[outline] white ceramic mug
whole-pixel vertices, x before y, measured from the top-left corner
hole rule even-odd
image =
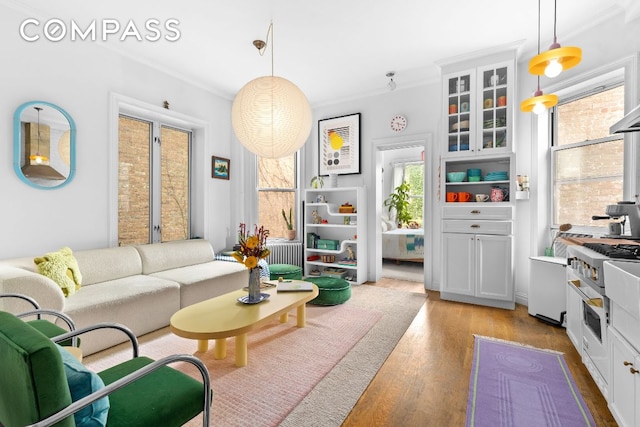
[[[489,199],[489,195],[485,194],[476,194],[475,197],[476,202],[485,202]]]

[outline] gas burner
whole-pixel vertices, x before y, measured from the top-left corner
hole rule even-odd
[[[583,246],[589,249],[593,250],[610,258],[625,259],[640,259],[640,245],[624,244],[619,244],[615,245],[600,243],[585,243]]]

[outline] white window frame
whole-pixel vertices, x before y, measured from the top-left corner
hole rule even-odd
[[[544,91],[548,93],[557,93],[560,103],[566,102],[588,92],[587,88],[594,88],[597,81],[601,85],[610,85],[615,81],[624,81],[625,89],[625,114],[638,104],[640,98],[639,83],[640,55],[633,55],[567,80],[557,85],[551,86]],[[640,201],[637,193],[640,186],[640,175],[637,170],[640,160],[640,147],[637,146],[640,141],[640,132],[624,134],[623,199],[628,200]],[[553,224],[553,202],[554,190],[553,175],[554,171],[553,156],[549,155],[547,169],[549,175],[547,193],[547,217],[548,228],[553,232],[558,229],[559,224]],[[607,234],[607,227],[574,227],[570,232],[589,234],[596,236]],[[553,150],[551,129],[552,121],[547,119],[551,113],[547,114],[540,123],[547,123],[546,129],[548,134],[549,154]]]

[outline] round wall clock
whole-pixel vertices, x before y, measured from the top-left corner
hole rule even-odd
[[[396,115],[398,116],[393,117],[391,121],[391,129],[396,132],[400,132],[404,130],[405,129],[407,125],[407,121],[405,117],[400,115]]]

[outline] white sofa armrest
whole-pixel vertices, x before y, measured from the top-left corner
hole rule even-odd
[[[45,308],[60,311],[64,311],[65,305],[65,298],[60,287],[52,280],[40,274],[25,270],[21,268],[9,266],[0,266],[0,293],[16,293],[26,295],[36,300],[41,308]],[[24,302],[12,298],[5,301],[0,301],[3,310],[11,312],[22,311],[27,307]]]

